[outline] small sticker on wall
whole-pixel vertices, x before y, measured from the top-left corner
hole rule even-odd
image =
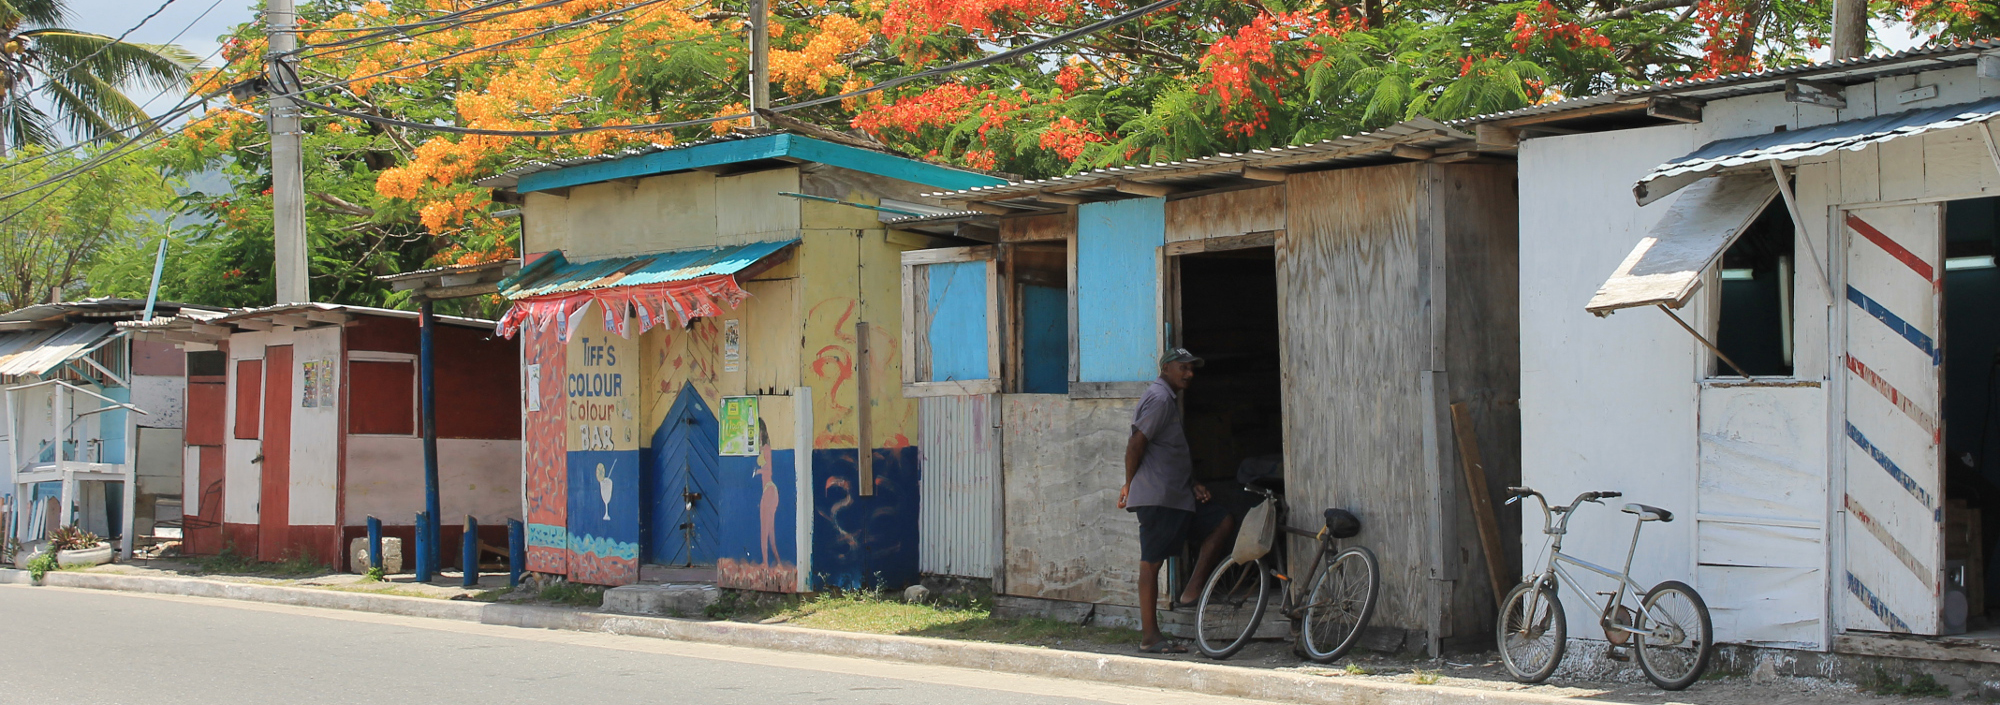
[[[741,350],[741,337],[738,319],[728,319],[723,321],[723,372],[736,372],[740,370]]]
[[[725,456],[757,456],[760,450],[757,432],[759,414],[757,397],[752,396],[722,397],[722,412],[720,420],[720,445],[719,454]]]
[[[525,366],[525,372],[526,380],[523,386],[525,398],[525,406],[527,411],[541,411],[540,397],[541,375],[541,364],[530,364]]]

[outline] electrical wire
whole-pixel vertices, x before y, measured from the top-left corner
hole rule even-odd
[[[625,125],[600,125],[550,130],[502,130],[421,123],[352,111],[304,99],[303,94],[399,72],[446,60],[472,52],[507,44],[578,25],[592,18],[558,25],[531,34],[337,83],[305,87],[292,75],[296,90],[288,90],[282,95],[304,106],[381,125],[461,135],[532,137],[560,137],[610,130],[633,131],[660,131],[746,119],[756,115],[749,112],[672,122]],[[1131,22],[1141,17],[1178,4],[1184,0],[1159,0],[1151,4],[1007,51],[899,77],[864,88],[839,94],[773,106],[769,111],[782,113],[874,93],[923,78],[939,76],[998,63]],[[625,9],[629,10],[665,1],[650,0]]]
[[[167,0],[143,18],[135,25],[125,31],[111,41],[102,45],[90,54],[58,71],[51,71],[47,72],[50,76],[66,73],[86,64],[113,46],[122,43],[124,39],[156,17],[178,0]]]
[[[280,55],[307,59],[338,52],[329,50],[350,51],[391,42],[407,37],[411,38],[465,27],[475,23],[515,14],[567,4],[573,0],[548,0],[532,5],[500,11],[468,19],[461,19],[464,15],[499,5],[514,4],[524,0],[498,0],[476,9],[462,11],[421,23],[412,23],[372,34],[346,38],[331,42],[302,46]],[[406,35],[405,29],[441,25],[429,31]]]

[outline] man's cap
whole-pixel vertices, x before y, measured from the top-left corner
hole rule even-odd
[[[1171,348],[1159,359],[1162,367],[1170,363],[1181,362],[1188,362],[1194,367],[1201,367],[1205,362],[1184,348]]]

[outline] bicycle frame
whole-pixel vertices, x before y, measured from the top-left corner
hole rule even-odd
[[[1272,551],[1257,560],[1265,564],[1270,574],[1283,583],[1279,610],[1286,618],[1296,621],[1313,605],[1300,603],[1302,598],[1295,592],[1296,584],[1285,572],[1289,550],[1287,541],[1278,540],[1273,542]],[[1318,574],[1321,563],[1335,546],[1319,534],[1292,527],[1288,523],[1288,506],[1277,492],[1259,488],[1248,488],[1272,501],[1277,512],[1277,529],[1281,535],[1291,535],[1313,540],[1319,547],[1310,566],[1302,575],[1311,576]]]
[[[1614,631],[1630,635],[1650,635],[1676,644],[1683,638],[1678,629],[1653,618],[1641,600],[1636,603],[1637,611],[1644,619],[1643,623],[1656,626],[1652,631],[1642,631],[1617,623],[1616,612],[1622,607],[1625,593],[1629,587],[1636,600],[1647,590],[1628,575],[1635,556],[1638,538],[1645,521],[1636,521],[1624,566],[1618,571],[1561,552],[1568,522],[1582,502],[1601,503],[1600,493],[1588,492],[1581,494],[1567,506],[1551,507],[1538,491],[1529,495],[1538,501],[1544,516],[1544,534],[1552,537],[1548,547],[1550,556],[1546,570],[1529,578],[1528,582],[1539,584],[1553,583],[1566,587],[1586,604],[1596,605],[1596,600],[1584,593],[1578,581],[1563,565],[1568,564],[1613,579],[1618,587],[1609,593],[1597,593],[1606,597],[1598,622],[1608,635]],[[1538,593],[1529,596],[1528,614],[1535,614]]]

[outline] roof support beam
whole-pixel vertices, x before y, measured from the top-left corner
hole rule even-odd
[[[1285,182],[1288,172],[1274,169],[1255,167],[1244,167],[1239,176],[1246,180],[1266,182]]]
[[[1124,180],[1120,180],[1115,184],[1114,189],[1121,193],[1155,198],[1164,197],[1176,192],[1175,188],[1162,184],[1156,184]]]
[[[304,316],[295,314],[272,314],[269,319],[274,323],[280,325],[290,326],[294,328],[306,328],[311,326],[313,322]]]
[[[1665,97],[1655,97],[1648,101],[1646,112],[1649,116],[1682,123],[1700,123],[1702,119],[1702,101]]]
[[[303,314],[307,319],[317,322],[335,324],[345,324],[353,319],[346,314],[329,311],[308,310]]]
[[[1427,160],[1437,155],[1434,150],[1407,144],[1397,144],[1390,149],[1390,154],[1395,157],[1414,160]]]
[[[256,331],[268,331],[275,327],[273,323],[267,320],[249,319],[232,320],[229,323],[239,328]]]
[[[225,338],[235,332],[233,328],[223,325],[218,325],[199,323],[191,324],[191,330],[196,334],[218,338]]]
[[[1047,191],[1039,191],[1033,198],[1041,201],[1063,205],[1080,205],[1085,201],[1081,197],[1051,193]]]

